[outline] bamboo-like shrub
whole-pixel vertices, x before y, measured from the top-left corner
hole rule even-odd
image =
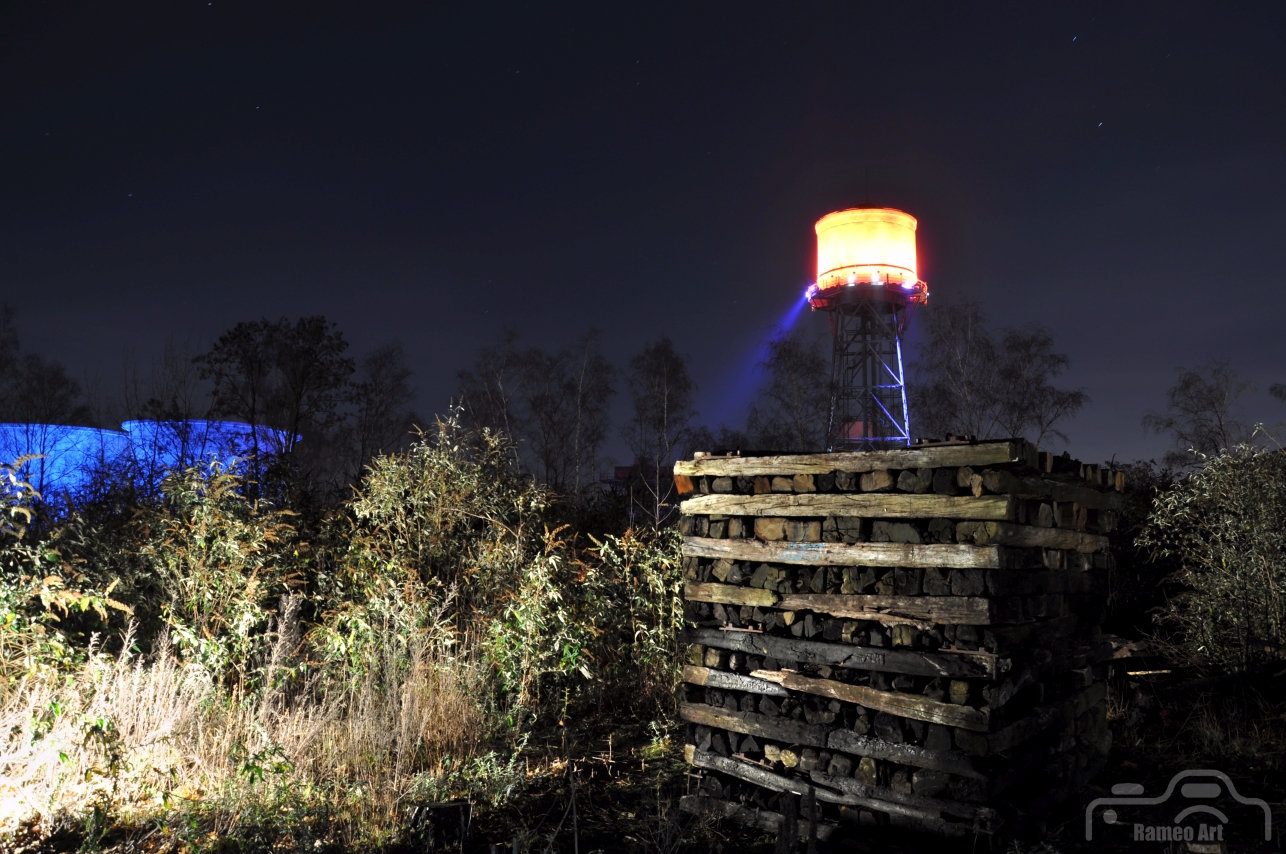
[[[1243,669],[1286,656],[1286,452],[1261,450],[1242,447],[1214,456],[1186,479],[1159,495],[1138,545],[1156,556],[1177,559],[1182,566],[1173,579],[1183,587],[1171,600],[1162,620],[1177,632],[1180,647],[1196,662],[1227,668]]]

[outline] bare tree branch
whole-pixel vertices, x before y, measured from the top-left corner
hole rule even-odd
[[[825,448],[829,424],[830,368],[820,340],[806,337],[799,331],[792,335],[784,335],[769,343],[767,357],[758,367],[767,374],[767,380],[749,410],[746,433],[759,448],[786,451],[817,451]]]
[[[917,379],[910,396],[916,430],[922,435],[962,434],[988,438],[1029,435],[1039,444],[1050,436],[1066,441],[1068,436],[1056,426],[1071,418],[1090,400],[1083,389],[1059,389],[1051,382],[1069,366],[1068,356],[1054,351],[1053,337],[1047,329],[1035,324],[1003,331],[998,343],[987,328],[985,313],[976,302],[936,305],[929,314],[926,341],[920,347],[918,361],[911,366]]]
[[[693,403],[693,395],[697,386],[688,372],[686,359],[677,352],[670,338],[663,336],[630,360],[629,383],[635,412],[622,433],[631,449],[650,496],[653,524],[659,524],[668,513],[667,506],[673,490],[671,471],[676,454],[689,438],[696,413]]]
[[[1253,387],[1252,383],[1240,379],[1227,360],[1217,359],[1197,368],[1177,368],[1176,381],[1167,392],[1168,403],[1165,412],[1147,411],[1142,421],[1144,427],[1158,434],[1168,434],[1174,439],[1174,449],[1165,455],[1165,462],[1178,466],[1190,466],[1198,461],[1194,454],[1210,457],[1249,441],[1252,428],[1239,418],[1238,398]]]

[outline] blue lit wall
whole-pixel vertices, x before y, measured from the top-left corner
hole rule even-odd
[[[126,465],[143,480],[157,482],[166,472],[218,459],[226,463],[252,454],[257,447],[261,454],[277,454],[284,448],[287,433],[260,426],[255,432],[246,423],[219,421],[190,421],[185,422],[127,421],[121,431],[58,425],[0,423],[0,462],[13,463],[23,456],[40,456],[21,465],[19,474],[47,500],[83,492],[97,472]]]
[[[287,433],[262,426],[253,431],[250,425],[238,422],[193,420],[189,421],[130,421],[123,424],[135,462],[146,472],[163,472],[189,467],[216,458],[226,463],[238,458],[244,458],[256,452],[260,454],[275,454],[284,450]]]
[[[50,497],[67,492],[75,493],[83,489],[94,471],[117,461],[129,451],[130,439],[125,433],[91,428],[56,425],[0,423],[0,461],[12,463],[26,455],[44,455],[38,459],[29,460],[20,467],[20,476],[44,496]]]

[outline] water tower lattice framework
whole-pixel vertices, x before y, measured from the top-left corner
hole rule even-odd
[[[831,390],[828,450],[870,450],[911,445],[911,438],[901,341],[912,307],[928,303],[927,285],[918,278],[915,240],[916,218],[892,208],[854,208],[829,214],[817,222],[818,272],[816,281],[807,292],[813,310],[828,312],[833,334]]]

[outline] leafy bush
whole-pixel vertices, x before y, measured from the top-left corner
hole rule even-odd
[[[103,623],[107,620],[109,608],[130,614],[129,607],[111,597],[115,585],[110,583],[101,592],[84,588],[85,577],[63,561],[57,550],[24,541],[32,514],[30,506],[35,496],[34,490],[17,476],[18,466],[0,465],[0,489],[3,495],[3,512],[0,521],[0,696],[26,676],[53,671],[66,671],[83,661],[84,652],[64,628],[61,621],[74,614],[91,614]]]
[[[327,546],[319,550],[316,578],[320,616],[312,637],[325,662],[344,663],[349,678],[361,678],[361,662],[368,658],[374,625],[390,625],[398,637],[407,638],[423,633],[446,632],[459,641],[482,646],[499,679],[494,701],[526,708],[537,703],[541,676],[575,671],[585,639],[563,605],[562,589],[570,582],[566,543],[542,525],[550,497],[545,489],[519,476],[509,444],[496,433],[469,434],[447,419],[432,439],[423,437],[405,452],[375,459],[352,501],[349,513],[335,520],[326,534]]]
[[[1183,589],[1171,599],[1164,620],[1175,632],[1181,648],[1196,661],[1225,667],[1246,668],[1286,655],[1286,453],[1242,447],[1208,459],[1202,468],[1158,495],[1146,529],[1137,541],[1156,558],[1176,560],[1181,567],[1173,578]]]
[[[302,583],[297,573],[291,573],[293,528],[286,522],[287,513],[246,499],[239,488],[241,480],[214,462],[208,472],[193,468],[169,476],[164,486],[166,505],[140,515],[134,527],[135,550],[149,574],[157,580],[164,594],[162,609],[170,636],[186,660],[198,662],[217,677],[229,676],[243,681],[250,677],[251,659],[272,615],[271,604],[289,589]]]
[[[12,530],[0,545],[0,663],[8,685],[0,709],[0,831],[34,812],[82,816],[91,842],[111,823],[156,822],[192,842],[207,835],[364,843],[396,837],[409,799],[463,794],[496,802],[523,787],[519,756],[535,724],[626,697],[635,715],[669,710],[677,675],[674,635],[682,620],[677,533],[627,533],[580,544],[571,530],[553,523],[552,494],[520,475],[511,446],[499,435],[468,433],[448,418],[402,453],[377,458],[350,501],[305,538],[292,513],[249,498],[241,480],[218,465],[173,473],[159,496],[82,511],[60,522],[39,543],[18,540],[26,511],[18,494],[5,510]],[[141,614],[108,647],[100,641],[115,591]]]
[[[539,714],[542,702],[606,690],[620,683],[619,671],[656,673],[673,661],[673,636],[681,619],[677,539],[671,534],[609,536],[581,554],[566,526],[548,528],[551,493],[520,475],[511,445],[499,433],[463,431],[453,420],[443,420],[432,440],[423,437],[406,452],[376,459],[351,503],[351,514],[337,520],[327,535],[329,546],[319,550],[316,575],[321,613],[313,636],[318,650],[334,662],[347,661],[346,673],[358,673],[373,618],[396,623],[404,634],[451,629],[464,645],[477,644],[496,675],[491,699],[508,722],[523,714]]]
[[[607,536],[595,543],[593,554],[598,572],[607,578],[609,595],[600,598],[595,624],[616,630],[610,637],[600,636],[601,676],[608,691],[614,688],[630,695],[635,710],[648,714],[670,714],[680,668],[678,632],[683,626],[682,576],[680,563],[682,538],[675,528],[654,531],[628,531],[620,536]]]

